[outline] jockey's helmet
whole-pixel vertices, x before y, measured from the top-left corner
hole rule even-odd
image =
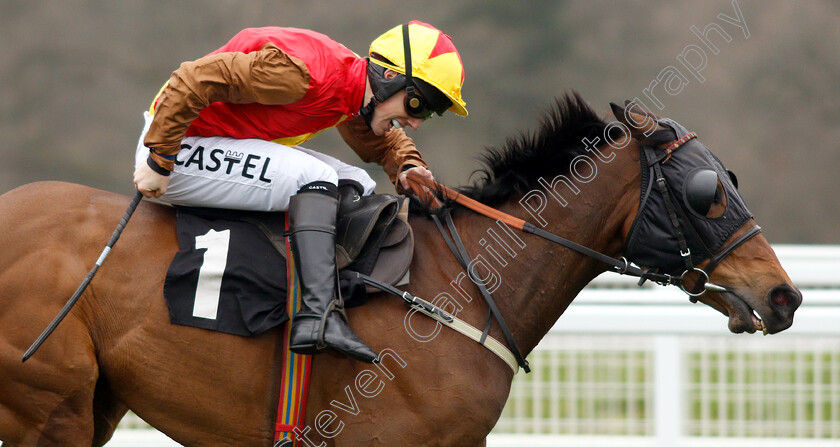
[[[406,109],[412,115],[427,118],[434,112],[441,116],[447,109],[461,116],[466,116],[467,112],[461,93],[464,77],[464,71],[461,59],[449,36],[428,24],[416,20],[395,27],[378,37],[372,42],[369,50],[368,77],[374,96],[370,104],[362,108],[362,115],[369,121],[376,104],[385,100],[401,90],[407,89]],[[385,69],[390,69],[400,74],[390,79],[385,79]]]

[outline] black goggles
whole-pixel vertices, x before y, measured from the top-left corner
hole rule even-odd
[[[427,101],[421,96],[415,94],[413,95],[407,95],[405,99],[405,108],[408,115],[414,118],[420,119],[424,121],[432,117],[434,110],[429,105]]]

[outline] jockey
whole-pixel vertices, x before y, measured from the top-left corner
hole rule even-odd
[[[290,243],[301,285],[302,308],[293,321],[290,343],[292,352],[312,355],[327,348],[370,363],[378,356],[349,327],[334,307],[336,290],[335,241],[339,180],[355,185],[365,194],[372,194],[376,183],[361,169],[298,145],[333,126],[363,161],[380,163],[399,193],[407,189],[406,175],[410,173],[433,178],[418,150],[402,128],[408,126],[416,131],[424,120],[448,110],[463,116],[468,115],[460,93],[465,73],[459,55],[448,35],[425,23],[414,21],[394,28],[372,41],[368,58],[362,58],[322,34],[303,29],[272,27],[244,29],[219,49],[198,60],[183,63],[172,75],[145,114],[146,124],[136,152],[134,182],[141,194],[178,205],[265,211],[288,211]]]

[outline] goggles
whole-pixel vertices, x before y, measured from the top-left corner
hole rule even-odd
[[[420,119],[424,121],[432,117],[434,111],[423,97],[415,94],[411,96],[407,95],[405,99],[405,108],[408,115],[414,118]]]

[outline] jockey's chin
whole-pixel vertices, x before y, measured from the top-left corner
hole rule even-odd
[[[374,134],[380,137],[394,128],[393,121],[392,119],[380,118],[374,117],[371,123],[371,128]]]

